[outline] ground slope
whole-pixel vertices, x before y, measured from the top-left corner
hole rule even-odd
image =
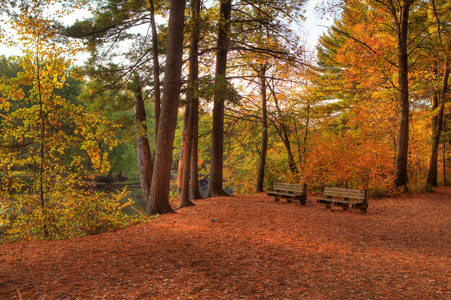
[[[326,210],[324,206],[316,205],[316,197],[310,196],[306,206],[274,202],[264,194],[235,197],[223,197],[197,201],[196,205],[120,231],[68,241],[49,241],[0,245],[0,299],[247,299],[451,299],[451,188],[439,188],[436,193],[370,200],[367,215],[354,211]]]

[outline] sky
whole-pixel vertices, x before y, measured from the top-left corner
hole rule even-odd
[[[332,24],[333,22],[332,18],[321,17],[314,7],[322,0],[309,0],[305,8],[306,12],[305,13],[306,20],[302,24],[302,30],[307,42],[308,47],[311,48],[315,47],[318,39]]]
[[[306,41],[308,51],[314,51],[318,38],[322,34],[323,34],[332,23],[332,18],[321,18],[318,13],[315,9],[316,4],[322,0],[309,0],[305,8],[305,12],[306,20],[301,23],[300,33],[302,38]],[[0,55],[10,56],[19,54],[21,49],[15,48],[6,48],[4,45],[0,45]],[[65,24],[71,24],[80,17],[80,13],[69,16],[65,19]],[[84,57],[80,57],[79,60],[83,60],[86,58],[86,54]]]

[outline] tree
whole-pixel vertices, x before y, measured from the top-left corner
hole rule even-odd
[[[149,6],[150,15],[150,19],[152,34],[152,55],[153,59],[154,81],[154,88],[155,110],[155,139],[158,133],[158,122],[160,114],[161,101],[160,88],[160,68],[158,56],[159,56],[158,45],[158,39],[156,26],[155,15],[155,8],[153,0],[148,0]]]
[[[349,1],[345,2],[345,10],[349,7],[363,7],[360,14],[352,16],[357,20],[363,18],[361,23],[371,30],[366,33],[370,35],[374,32],[380,33],[377,35],[373,34],[376,40],[383,36],[387,36],[387,21],[391,19],[391,24],[396,42],[396,59],[391,60],[389,46],[388,51],[384,51],[381,47],[373,49],[372,40],[365,40],[358,36],[351,34],[353,29],[358,29],[357,25],[349,31],[337,29],[338,31],[349,39],[358,43],[364,51],[363,53],[368,52],[376,57],[380,57],[382,62],[385,61],[397,68],[396,84],[392,81],[393,77],[381,68],[380,70],[388,81],[393,84],[398,92],[399,113],[398,120],[398,134],[394,182],[396,186],[407,188],[408,176],[409,123],[410,106],[409,103],[409,55],[416,46],[414,42],[415,38],[409,35],[410,24],[409,23],[409,15],[416,0],[408,0],[397,2],[390,0],[377,0],[369,2]],[[387,39],[384,44],[387,45]]]
[[[330,30],[320,38],[318,49],[318,65],[317,72],[312,72],[309,80],[312,84],[312,92],[310,112],[317,116],[311,123],[310,148],[307,152],[308,161],[304,162],[303,176],[307,178],[308,186],[340,185],[369,188],[376,194],[381,195],[397,190],[394,185],[394,166],[397,146],[396,135],[397,127],[396,123],[398,95],[397,83],[397,55],[396,38],[390,26],[391,18],[381,9],[360,1],[347,1],[340,19],[336,20]],[[359,162],[347,165],[345,161],[358,161]]]
[[[51,8],[52,1],[45,6],[41,1],[32,1],[21,7],[13,22],[24,50],[23,56],[14,58],[23,68],[12,78],[3,77],[0,83],[1,109],[6,109],[7,113],[2,120],[1,147],[0,165],[3,172],[1,180],[1,198],[10,200],[6,213],[11,220],[7,232],[12,240],[19,239],[63,238],[95,233],[111,228],[120,227],[132,220],[121,213],[123,205],[119,203],[126,195],[125,191],[115,196],[91,192],[85,180],[91,175],[107,171],[109,167],[107,153],[102,153],[100,145],[114,146],[116,141],[102,124],[106,121],[98,116],[87,113],[84,108],[68,101],[61,96],[63,88],[67,83],[67,78],[70,62],[62,57],[70,57],[80,48],[77,44],[59,45],[55,42],[56,36],[52,21],[45,17],[45,11]],[[77,148],[88,153],[92,170],[86,169],[85,157],[72,149]],[[13,110],[9,110],[11,101],[18,103]]]
[[[264,192],[264,179],[266,163],[266,159],[268,142],[268,137],[267,114],[267,107],[266,84],[266,66],[263,65],[258,73],[260,81],[261,89],[262,106],[261,127],[261,135],[262,137],[260,151],[260,156],[256,182],[256,188],[255,193]]]
[[[130,1],[124,4],[119,4],[117,0],[102,2],[95,10],[92,18],[76,23],[64,31],[66,35],[77,38],[83,38],[88,45],[91,55],[89,63],[85,68],[85,72],[91,79],[90,102],[98,102],[97,106],[107,114],[112,114],[105,111],[105,107],[111,107],[113,113],[129,111],[133,102],[134,105],[136,121],[134,125],[136,132],[136,142],[137,162],[140,175],[142,192],[144,199],[148,199],[152,175],[152,157],[148,129],[154,128],[155,138],[158,132],[158,122],[160,111],[160,73],[159,56],[164,48],[159,41],[155,19],[156,9],[164,14],[165,8],[162,2],[150,0],[142,1]],[[149,127],[144,102],[152,96],[154,100],[154,127]],[[149,24],[149,30],[145,36],[129,33],[132,29]],[[125,43],[130,50],[126,52],[112,50]],[[127,130],[126,126],[134,126],[120,119],[122,128]],[[132,92],[132,97],[128,97],[127,92],[128,81],[133,81],[128,90]],[[121,63],[117,63],[117,57],[121,57]],[[164,25],[160,28],[164,33]],[[127,43],[131,43],[133,47],[129,47]]]
[[[197,155],[193,153],[198,151],[194,136],[198,134],[196,123],[198,122],[199,92],[198,75],[199,71],[198,60],[198,54],[200,29],[199,24],[200,20],[200,0],[191,0],[191,12],[192,30],[190,39],[189,62],[189,68],[187,94],[187,98],[188,120],[186,129],[186,142],[185,153],[186,161],[184,165],[185,169],[183,177],[183,182],[180,207],[188,206],[193,204],[189,199],[190,178],[195,183],[191,185],[192,189],[193,198],[199,198],[200,195],[197,180],[198,176],[197,169]]]
[[[430,19],[432,19],[430,31],[431,35],[435,40],[431,41],[432,47],[430,48],[436,51],[431,51],[436,59],[436,64],[437,66],[435,72],[436,77],[441,78],[440,88],[435,90],[433,97],[433,104],[432,108],[434,111],[438,110],[438,113],[434,114],[432,125],[432,146],[427,179],[427,184],[434,186],[438,186],[437,178],[438,176],[438,150],[443,127],[445,105],[447,101],[448,85],[450,71],[449,58],[449,50],[451,46],[449,32],[449,27],[448,23],[442,20],[449,17],[449,4],[434,0],[431,0],[428,9],[428,15]]]
[[[398,57],[398,79],[399,101],[400,108],[399,121],[398,145],[396,159],[396,170],[394,182],[397,186],[406,188],[408,180],[408,169],[407,171],[408,161],[409,133],[409,115],[410,111],[409,98],[409,89],[408,80],[409,68],[408,55],[409,51],[408,46],[409,16],[410,10],[416,0],[404,0],[396,3],[391,0],[376,0],[376,2],[383,6],[391,16],[396,34]]]
[[[226,79],[227,63],[227,53],[229,49],[230,35],[230,24],[232,4],[232,0],[220,0],[218,31],[215,76],[215,87],[213,114],[212,139],[212,148],[210,166],[210,173],[207,196],[212,197],[225,195],[223,188],[223,149],[224,127],[224,118],[225,96],[224,90],[228,84]]]
[[[166,70],[165,74],[161,112],[159,123],[159,132],[157,137],[154,169],[148,205],[146,212],[147,215],[159,214],[173,212],[169,202],[169,193],[172,157],[172,151],[177,115],[179,97],[181,84],[181,76],[183,45],[183,37],[185,0],[171,0],[170,6],[169,27],[169,31],[167,49]]]
[[[138,169],[139,168],[141,189],[143,194],[143,199],[148,199],[153,171],[150,146],[148,138],[147,123],[146,125],[147,120],[142,89],[142,87],[138,73],[135,73],[130,89],[132,90],[134,97],[135,125],[136,123],[136,145]]]
[[[268,68],[265,61],[271,59],[286,61],[292,60],[296,55],[298,41],[294,37],[289,24],[297,21],[300,15],[300,7],[304,1],[236,1],[233,5],[233,15],[228,16],[227,21],[221,19],[222,17],[228,15],[222,13],[221,9],[226,8],[225,3],[220,2],[220,18],[218,30],[218,56],[225,43],[221,38],[221,34],[226,28],[229,32],[227,44],[233,59],[229,67],[229,75],[225,79],[237,78],[252,81],[256,74],[249,75],[248,70],[260,70],[255,72],[259,73],[261,68]],[[225,127],[219,123],[223,120],[221,113],[224,100],[216,101],[213,110],[213,122],[212,154],[209,187],[209,195],[214,189],[217,195],[223,194],[222,187],[223,178],[219,178],[220,166],[218,162],[223,162],[223,144],[219,142],[221,129]],[[216,60],[216,91],[222,93],[214,98],[220,99],[226,95],[224,89],[228,86],[228,81],[218,81],[218,68],[220,60],[219,55]],[[265,155],[264,144],[266,139],[262,136],[262,145],[260,175],[258,185],[262,185],[262,180],[265,167],[264,159]],[[230,28],[224,27],[230,21]],[[226,58],[224,65],[227,66]],[[212,179],[212,175],[217,176]],[[226,75],[227,68],[224,72]]]

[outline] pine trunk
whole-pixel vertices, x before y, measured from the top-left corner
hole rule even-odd
[[[443,171],[443,181],[445,185],[447,184],[446,173],[446,144],[444,141],[443,146],[443,150],[442,154],[443,153],[442,157]],[[451,142],[450,143],[451,145]]]
[[[200,30],[198,25],[200,10],[200,0],[191,0],[191,12],[192,20],[194,24],[194,28],[190,38],[189,64],[188,85],[187,96],[189,109],[189,113],[186,132],[186,142],[185,158],[186,156],[185,168],[186,172],[184,173],[180,207],[188,206],[194,204],[189,200],[190,178],[193,181],[198,178],[197,169],[197,161],[193,162],[192,158],[194,153],[197,152],[197,144],[195,149],[194,146],[194,129],[195,125],[198,121],[198,74],[198,52],[199,36]],[[199,192],[198,185],[197,187],[197,192]],[[192,170],[195,166],[195,172]]]
[[[144,104],[144,100],[142,92],[142,87],[137,74],[135,74],[133,91],[134,97],[135,122],[136,128],[136,140],[137,144],[136,148],[137,154],[137,161],[140,178],[141,189],[143,194],[144,199],[148,200],[151,184],[153,169],[149,141],[147,136],[146,113]]]
[[[172,212],[173,210],[169,203],[170,175],[171,175],[172,155],[174,136],[176,126],[178,105],[181,85],[181,77],[183,46],[183,36],[184,20],[185,0],[171,0],[170,5],[169,27],[167,53],[163,98],[159,123],[159,132],[157,136],[155,162],[152,182],[146,215],[162,214]]]
[[[220,0],[220,18],[218,32],[216,61],[215,80],[216,91],[214,97],[212,136],[212,150],[210,166],[210,175],[207,193],[207,197],[221,196],[225,194],[223,187],[223,143],[225,95],[222,91],[226,84],[227,54],[229,45],[231,6],[233,0]]]
[[[432,186],[438,186],[438,151],[443,124],[444,108],[446,101],[446,96],[448,89],[448,81],[450,70],[446,68],[442,82],[442,90],[440,95],[434,95],[433,106],[434,110],[440,107],[439,110],[438,115],[434,116],[432,126],[433,140],[427,180],[427,183]]]
[[[160,71],[158,55],[158,39],[156,27],[155,17],[155,13],[153,0],[149,0],[150,19],[152,34],[152,47],[154,78],[154,89],[155,111],[155,141],[158,133],[158,127],[160,112],[161,101],[160,84]]]
[[[199,187],[199,181],[198,160],[198,130],[197,121],[194,121],[193,135],[193,139],[191,163],[191,187],[192,199],[201,199],[203,198],[200,192]]]
[[[183,174],[184,174],[185,166],[185,162],[186,140],[186,131],[188,122],[189,114],[189,104],[185,105],[185,111],[183,125],[180,152],[178,164],[177,181],[177,195],[180,196],[182,192]]]
[[[193,117],[193,135],[192,144],[191,167],[191,187],[192,199],[203,199],[202,195],[200,194],[199,185],[198,154],[198,129],[199,111],[198,113],[199,107],[199,101],[198,97],[195,97],[193,103],[193,109],[192,113]]]
[[[186,132],[186,138],[184,154],[184,170],[182,180],[181,198],[180,207],[190,206],[194,204],[189,200],[190,174],[191,159],[192,139],[192,128],[193,124],[191,113],[192,115],[192,105],[188,105],[187,109],[188,111],[188,120],[187,125],[185,130]],[[191,95],[187,96],[190,97]]]
[[[256,193],[263,192],[264,190],[264,179],[266,162],[268,139],[267,114],[267,107],[266,103],[267,99],[266,92],[266,67],[262,67],[259,73],[261,91],[262,103],[261,129],[262,138],[261,141],[261,147],[259,164],[257,173],[256,186]]]

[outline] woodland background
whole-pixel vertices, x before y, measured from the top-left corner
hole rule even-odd
[[[143,216],[123,215],[122,208],[130,204],[125,191],[111,194],[95,191],[92,182],[123,180],[140,184],[147,204],[145,216],[173,212],[169,198],[180,196],[180,207],[191,205],[191,200],[200,198],[199,181],[208,179],[207,196],[221,196],[228,187],[237,195],[265,191],[276,181],[307,183],[310,190],[320,192],[325,185],[368,189],[372,197],[396,195],[404,191],[424,192],[439,184],[448,184],[450,169],[451,130],[449,97],[450,5],[448,1],[391,0],[341,1],[320,4],[318,9],[334,14],[334,24],[318,41],[316,52],[308,52],[298,30],[305,3],[300,0],[143,1],[139,0],[71,1],[55,0],[3,1],[0,37],[3,45],[22,47],[22,56],[2,57],[0,89],[1,143],[0,147],[1,203],[0,209],[3,235],[11,239],[62,238],[94,233],[139,221]],[[68,25],[63,22],[65,16],[89,10],[89,17]],[[89,53],[89,59],[81,66],[74,65],[74,57],[81,52]]]

